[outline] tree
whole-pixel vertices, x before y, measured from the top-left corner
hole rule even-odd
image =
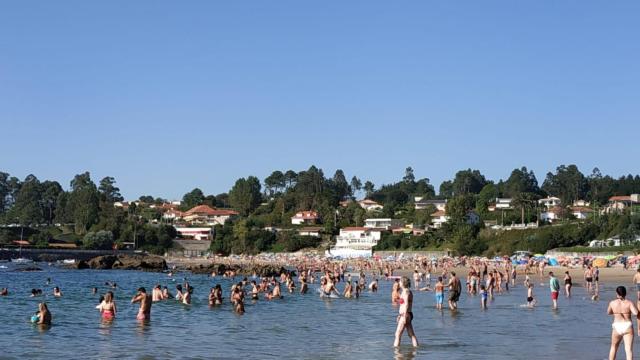
[[[587,182],[584,176],[579,170],[576,165],[570,165],[568,166],[562,165],[556,168],[556,173],[548,173],[541,189],[547,193],[547,194],[559,197],[564,204],[570,204],[575,200],[584,199],[587,192]]]
[[[261,186],[259,180],[254,176],[250,176],[247,178],[241,178],[237,180],[229,193],[229,200],[232,207],[237,210],[242,216],[246,216],[256,209],[261,202]]]
[[[265,185],[265,189],[268,193],[270,197],[281,192],[285,188],[286,184],[286,179],[285,174],[278,170],[275,171],[269,176],[264,180]]]
[[[375,189],[375,187],[374,183],[370,181],[366,181],[363,188],[365,192],[365,197],[368,198],[372,195]]]
[[[350,195],[351,191],[349,187],[349,183],[347,181],[343,171],[341,169],[337,169],[332,179],[332,186],[339,200],[345,199]]]
[[[445,198],[449,198],[453,196],[454,191],[453,186],[453,182],[449,180],[442,182],[439,188],[439,196]]]
[[[109,231],[102,230],[97,232],[90,232],[85,235],[83,239],[83,245],[85,249],[100,250],[108,250],[113,248],[114,242],[113,234]]]
[[[10,217],[13,218],[19,219],[19,223],[23,225],[38,225],[44,222],[44,215],[42,205],[42,191],[40,181],[33,175],[28,175],[25,179],[17,194],[15,202],[10,212]]]
[[[153,204],[155,201],[154,197],[150,195],[143,195],[139,197],[138,200],[139,201],[144,204]]]
[[[496,185],[492,183],[489,183],[484,186],[480,192],[477,197],[476,204],[476,209],[481,213],[485,214],[488,210],[488,205],[494,202],[497,197],[499,197],[498,191]]]
[[[355,176],[353,176],[351,180],[350,186],[351,190],[351,196],[353,196],[362,189],[362,183],[360,179],[359,179]]]
[[[120,189],[115,186],[116,182],[114,178],[108,176],[101,179],[98,190],[99,190],[102,200],[108,203],[112,204],[115,202],[123,201],[124,199],[120,193]]]
[[[99,210],[99,193],[95,184],[91,179],[88,171],[84,173],[76,175],[71,182],[71,189],[66,206],[66,210],[70,215],[71,220],[75,223],[75,230],[76,234],[85,234],[88,229],[94,224],[98,222]]]
[[[523,168],[513,170],[510,176],[504,185],[504,189],[506,197],[514,197],[521,193],[532,193],[534,194],[539,192],[538,182],[533,171],[528,171],[526,167],[521,167]]]
[[[298,175],[295,171],[291,170],[285,171],[284,178],[287,188],[291,188],[292,187],[296,184],[298,176]]]
[[[10,190],[9,179],[10,178],[9,174],[4,172],[0,172],[0,217],[10,208],[8,203],[10,194]]]
[[[205,199],[204,193],[198,188],[194,188],[193,190],[187,193],[183,196],[182,201],[181,207],[185,210],[190,209],[203,203]]]
[[[226,208],[229,207],[230,207],[229,196],[227,193],[221,193],[215,196],[217,206]]]
[[[488,182],[482,174],[477,170],[466,169],[468,170],[462,170],[457,172],[451,186],[452,188],[453,195],[478,194],[482,189]]]
[[[413,171],[412,167],[407,167],[405,170],[405,174],[402,180],[406,183],[413,183],[415,180],[414,169]]]
[[[44,217],[48,224],[52,224],[55,216],[57,201],[59,196],[63,191],[62,187],[58,182],[54,181],[50,181],[46,180],[41,185],[41,206],[43,207],[43,211]]]

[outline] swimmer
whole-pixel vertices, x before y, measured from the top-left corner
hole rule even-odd
[[[93,287],[92,290],[92,295],[95,295],[96,294],[98,290],[97,287]]]
[[[251,295],[252,300],[258,300],[259,298],[259,290],[257,284],[255,280],[252,280],[251,283],[252,286]]]
[[[140,307],[137,316],[137,320],[146,321],[150,320],[150,315],[152,303],[152,297],[146,293],[146,289],[143,287],[139,287],[135,296],[132,298],[131,303],[140,303]]]
[[[528,285],[527,294],[527,306],[530,307],[534,307],[536,302],[534,298],[533,287],[534,286],[532,282]]]
[[[234,306],[234,311],[239,314],[243,314],[245,312],[244,305],[244,291],[243,291],[241,286],[236,286],[232,295],[232,301],[235,305]],[[241,285],[241,282],[240,284],[237,285]]]
[[[344,291],[343,294],[344,298],[351,298],[352,296],[352,286],[351,281],[348,280],[345,285]]]
[[[302,272],[299,279],[300,283],[300,293],[302,294],[306,294],[308,291],[308,287],[305,274],[306,273]]]
[[[372,292],[377,292],[378,290],[378,280],[379,279],[375,278],[374,279],[369,285],[369,290]]]
[[[53,290],[53,296],[56,297],[61,297],[62,295],[62,293],[60,289],[56,286]]]
[[[167,286],[164,286],[162,292],[162,298],[163,300],[167,300],[167,299],[171,298],[171,294],[169,293],[168,288]]]
[[[395,335],[394,347],[399,347],[402,334],[406,329],[408,335],[411,339],[414,348],[418,346],[418,342],[412,326],[413,315],[412,310],[413,295],[410,289],[411,284],[409,278],[403,277],[400,285],[401,291],[398,301],[399,305],[399,314],[397,318],[397,327]]]
[[[182,301],[183,297],[183,290],[182,285],[178,284],[176,286],[176,291],[175,300],[180,301]]]
[[[152,301],[155,302],[161,301],[163,298],[161,286],[162,285],[158,284],[153,288],[152,293]]]
[[[109,321],[114,319],[117,311],[116,305],[113,299],[113,293],[110,291],[108,291],[105,296],[104,299],[98,307],[102,317],[104,320]]]
[[[193,287],[189,287],[188,291],[185,291],[182,298],[182,303],[185,305],[190,305],[191,303],[192,294],[194,290],[194,288]]]
[[[37,321],[34,321],[36,323],[39,325],[51,325],[52,320],[52,316],[46,304],[47,303],[41,302],[38,307],[38,311],[35,316],[37,317]],[[33,318],[32,318],[32,322],[35,319]]]
[[[221,305],[223,297],[222,288],[220,284],[217,284],[214,288],[214,305]]]
[[[399,279],[395,279],[393,284],[392,287],[391,299],[393,304],[397,303],[398,300],[400,296],[400,284]]]
[[[0,296],[8,296],[9,294],[9,292],[7,288],[3,288],[1,289],[0,290]]]
[[[481,304],[481,308],[484,309],[488,308],[487,307],[487,302],[488,294],[486,288],[484,284],[481,284],[480,287]]]
[[[626,299],[626,288],[623,286],[618,286],[616,290],[617,299],[610,302],[607,311],[608,315],[613,315],[614,319],[612,326],[611,344],[609,356],[609,359],[615,359],[617,351],[621,341],[624,340],[625,351],[627,359],[632,359],[633,355],[633,341],[634,335],[632,317],[638,317],[638,311],[635,305],[630,301]]]
[[[215,289],[216,288],[212,287],[208,296],[208,302],[209,306],[211,306],[215,305]]]

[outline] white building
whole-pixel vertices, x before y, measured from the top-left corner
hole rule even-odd
[[[591,216],[591,215],[594,211],[591,208],[579,206],[575,206],[570,209],[571,213],[575,218],[580,220],[584,220]]]
[[[327,257],[328,256],[348,258],[359,257],[372,257],[372,249],[378,242],[381,238],[381,231],[379,230],[363,227],[348,227],[340,230],[340,234],[336,238],[336,243],[331,249],[326,252]]]
[[[382,228],[388,230],[395,227],[400,227],[404,226],[403,221],[398,219],[384,218],[373,218],[365,220],[365,228]]]
[[[181,217],[184,221],[193,225],[205,225],[209,226],[222,225],[231,218],[238,215],[238,212],[228,209],[214,209],[206,205],[199,205],[183,213]]]
[[[357,202],[364,210],[369,211],[379,211],[383,209],[382,205],[372,200],[366,199]]]
[[[440,228],[443,224],[447,222],[449,218],[446,214],[444,210],[439,210],[431,214],[432,222],[434,228]]]
[[[177,227],[175,228],[179,238],[185,239],[200,240],[210,240],[213,238],[212,233],[212,228],[208,227]]]
[[[315,211],[299,211],[291,218],[291,223],[294,225],[311,224],[315,224],[320,221],[318,220],[320,219],[318,213]]]
[[[610,198],[606,208],[603,210],[608,213],[611,212],[616,212],[623,211],[628,208],[633,206],[640,205],[640,194],[633,194],[628,196],[614,196]]]
[[[548,197],[538,200],[539,204],[549,209],[560,205],[562,200],[556,197]]]
[[[511,198],[496,198],[495,203],[495,210],[509,210],[513,208],[512,203],[513,199]]]
[[[553,222],[554,222],[561,219],[563,210],[560,206],[555,206],[545,211],[540,214],[540,220],[544,221]]]
[[[445,211],[446,207],[447,201],[446,199],[442,200],[436,200],[434,199],[430,200],[426,200],[420,197],[416,197],[414,202],[416,211],[417,210],[423,210],[429,207],[430,206],[434,206],[437,211]]]
[[[305,227],[298,229],[298,235],[303,236],[321,237],[320,236],[320,232],[321,232],[323,228],[321,227]]]

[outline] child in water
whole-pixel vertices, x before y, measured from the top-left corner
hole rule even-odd
[[[488,294],[486,288],[484,284],[483,283],[480,287],[481,304],[481,308],[484,309],[488,308],[487,307],[487,302]]]
[[[527,296],[527,305],[528,307],[532,307],[535,305],[535,301],[533,293],[533,283],[529,283],[528,285]]]

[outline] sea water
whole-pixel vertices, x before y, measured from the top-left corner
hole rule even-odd
[[[0,359],[78,358],[93,359],[118,358],[153,359],[185,358],[316,359],[463,359],[603,359],[607,357],[611,333],[611,317],[606,315],[607,302],[614,297],[614,283],[601,288],[600,301],[592,301],[582,287],[575,287],[572,299],[559,298],[559,310],[552,310],[546,279],[536,279],[535,293],[538,303],[533,310],[522,306],[526,301],[526,290],[520,281],[514,289],[489,301],[487,310],[480,310],[480,297],[463,294],[457,312],[435,310],[434,293],[414,291],[413,324],[420,343],[419,348],[413,349],[405,333],[399,350],[392,347],[397,311],[390,301],[391,282],[381,280],[378,293],[364,292],[359,299],[320,299],[313,283],[308,294],[290,294],[282,287],[284,299],[252,302],[247,296],[244,315],[235,314],[228,301],[220,307],[208,307],[207,298],[211,286],[220,283],[227,300],[232,280],[180,272],[169,278],[166,274],[129,271],[70,270],[39,263],[44,272],[18,272],[11,263],[6,268],[0,270],[0,287],[8,287],[11,295],[0,298]],[[184,282],[185,277],[195,289],[191,306],[169,300],[153,304],[150,324],[142,326],[135,319],[139,304],[129,304],[138,287],[145,286],[149,294],[156,284],[166,285],[175,294],[175,285]],[[104,282],[116,282],[115,298],[118,310],[116,319],[111,323],[103,323],[96,308],[99,296],[109,290]],[[45,300],[53,316],[53,326],[44,331],[29,321],[39,302]],[[46,296],[30,298],[31,288],[42,288]],[[64,297],[55,298],[51,295],[54,285],[61,288]],[[91,294],[92,287],[99,287],[98,295]]]

